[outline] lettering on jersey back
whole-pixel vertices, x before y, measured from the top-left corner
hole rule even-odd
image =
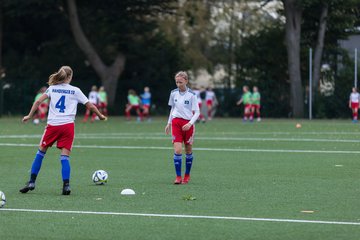
[[[57,93],[66,94],[70,94],[74,95],[75,94],[75,90],[71,90],[61,89],[52,89],[52,92]]]

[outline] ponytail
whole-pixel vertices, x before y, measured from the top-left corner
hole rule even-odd
[[[68,80],[70,79],[71,80],[73,72],[71,68],[68,66],[62,66],[58,71],[54,73],[49,76],[48,85],[55,85],[59,84],[64,83]]]

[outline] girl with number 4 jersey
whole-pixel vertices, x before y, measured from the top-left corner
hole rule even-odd
[[[32,118],[36,110],[41,103],[47,99],[50,99],[47,124],[40,142],[39,149],[37,152],[32,165],[30,179],[20,191],[22,193],[26,193],[35,189],[35,182],[41,167],[43,159],[47,151],[47,149],[57,142],[57,146],[61,151],[60,159],[62,167],[63,188],[62,193],[64,195],[69,195],[71,191],[69,183],[70,181],[70,165],[69,161],[74,139],[74,122],[77,110],[77,104],[80,103],[84,104],[87,108],[96,113],[100,120],[106,120],[107,118],[103,114],[102,115],[94,104],[90,103],[88,99],[79,88],[69,85],[72,79],[73,73],[72,69],[68,66],[63,66],[55,73],[50,75],[48,83],[49,87],[43,95],[39,99],[35,101],[28,115],[23,117],[22,121],[26,122]]]

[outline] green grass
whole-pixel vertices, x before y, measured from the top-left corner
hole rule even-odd
[[[17,191],[28,180],[29,170],[45,125],[22,124],[19,118],[0,118],[0,146],[1,150],[0,167],[0,190],[6,194],[7,203],[4,209],[26,209],[184,215],[190,215],[303,220],[353,222],[360,223],[359,133],[360,127],[348,121],[301,121],[302,127],[297,129],[295,120],[265,120],[260,123],[242,123],[240,119],[216,119],[205,124],[197,124],[194,151],[195,156],[191,182],[187,185],[172,185],[175,175],[173,167],[171,138],[164,133],[166,118],[156,118],[151,122],[137,123],[114,117],[108,121],[84,124],[77,122],[75,145],[71,158],[72,176],[71,180],[72,192],[70,196],[60,196],[62,184],[59,151],[55,148],[49,149],[39,175],[35,191],[22,195]],[[42,213],[11,211],[0,211],[0,239],[208,239],[360,239],[360,225],[343,225],[215,219],[109,215],[98,215],[67,213]],[[103,186],[96,186],[91,181],[92,173],[98,169],[105,169],[109,174],[109,182]],[[125,188],[133,188],[136,192],[136,196],[121,196],[120,191]],[[31,146],[8,146],[4,144],[27,144]],[[303,210],[313,210],[312,214],[300,212]],[[160,147],[151,150],[147,147]]]

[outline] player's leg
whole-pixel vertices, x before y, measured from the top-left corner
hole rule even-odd
[[[106,103],[103,103],[103,114],[106,116],[108,116],[107,105]]]
[[[255,110],[253,106],[251,105],[250,104],[249,111],[249,118],[252,123],[254,115]]]
[[[190,180],[190,173],[194,157],[193,159],[193,157],[192,146],[194,138],[195,130],[195,126],[193,125],[189,130],[185,132],[185,138],[184,140],[185,144],[186,162],[186,166],[184,178],[182,183],[187,184]]]
[[[208,113],[207,112],[208,116],[208,120],[211,120],[212,118],[212,103],[210,102],[207,103]]]
[[[244,116],[243,120],[245,123],[248,119],[249,115],[249,109],[247,105],[245,105],[244,110]]]
[[[29,180],[23,188],[19,190],[22,193],[26,193],[35,189],[35,182],[41,168],[43,159],[44,159],[46,152],[48,147],[43,147],[40,145],[38,150],[33,161],[31,168],[30,178]]]
[[[193,158],[192,145],[188,144],[185,145],[186,159],[186,166],[184,178],[182,183],[185,184],[187,184],[190,180],[190,173],[194,157]]]
[[[135,108],[138,118],[137,116],[137,121],[140,121],[138,122],[142,121],[143,117],[143,115],[140,109],[140,106],[136,106]]]
[[[57,147],[62,150],[61,151],[60,160],[62,168],[61,170],[63,183],[63,189],[62,194],[65,195],[69,195],[71,191],[70,186],[70,174],[71,170],[70,165],[70,155],[74,139],[74,123],[69,123],[71,124],[67,124],[60,126],[62,132],[61,137],[58,138],[57,143]]]
[[[201,121],[204,123],[205,122],[205,118],[202,113],[202,104],[200,101],[198,104],[200,112],[199,119]]]
[[[92,122],[94,122],[97,116],[95,112],[92,111],[91,123]],[[101,107],[97,104],[93,104],[98,108]]]
[[[62,194],[65,195],[70,195],[71,191],[70,186],[70,174],[71,170],[70,163],[70,152],[68,149],[64,148],[62,148],[60,158],[61,163],[62,167],[62,170],[63,188]]]
[[[125,115],[127,120],[130,120],[131,114],[132,105],[128,104],[127,103],[125,110]]]
[[[181,174],[182,160],[182,151],[183,133],[181,127],[182,129],[183,124],[181,119],[176,118],[172,120],[172,126],[171,124],[172,129],[172,133],[173,143],[174,153],[173,157],[175,170],[176,176],[176,180],[175,178],[174,184],[181,184],[182,180]]]
[[[173,155],[175,170],[176,174],[176,178],[174,182],[174,184],[181,184],[182,182],[181,172],[182,164],[182,143],[180,142],[174,142],[173,147],[174,145],[174,157]]]
[[[46,117],[47,109],[47,104],[43,103],[41,105],[40,103],[39,110],[40,116],[39,116],[41,121],[44,121]]]
[[[149,112],[148,109],[147,105],[143,105],[142,108],[143,111],[142,114],[145,119],[147,117]]]
[[[150,111],[151,105],[147,105],[146,108],[146,112],[147,120],[150,121],[151,121]]]
[[[88,109],[86,109],[86,112],[84,117],[83,122],[87,122],[88,118],[90,115],[90,110]]]
[[[35,189],[35,183],[36,179],[41,167],[43,159],[45,156],[47,150],[56,140],[58,132],[57,133],[56,127],[50,125],[46,126],[46,127],[42,137],[40,141],[39,148],[35,156],[34,160],[32,164],[31,171],[30,179],[26,185],[26,186],[21,189],[20,190],[21,193],[26,193],[30,190],[31,191]]]
[[[358,107],[355,107],[353,110],[353,121],[356,122],[357,122],[358,118]]]

